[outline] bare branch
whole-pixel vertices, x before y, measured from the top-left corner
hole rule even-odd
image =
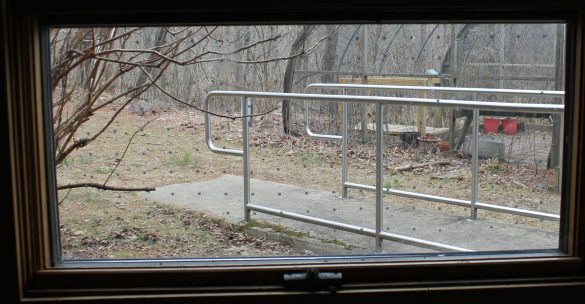
[[[144,68],[140,67],[143,72],[155,87],[161,91],[161,92],[169,97],[173,100],[182,104],[186,106],[207,114],[218,117],[231,119],[233,120],[246,117],[252,117],[263,116],[271,113],[277,110],[280,106],[277,106],[265,112],[260,113],[256,114],[244,115],[235,116],[227,115],[220,114],[203,109],[196,106],[175,96],[162,88],[156,82]]]
[[[97,111],[106,106],[118,100],[123,97],[140,90],[144,88],[146,86],[144,85],[142,86],[130,88],[127,90],[115,96],[114,96],[107,100],[101,103],[92,109],[93,112]]]
[[[148,192],[153,191],[155,191],[155,188],[151,187],[134,188],[130,187],[107,186],[97,183],[78,183],[74,184],[71,184],[59,186],[58,185],[57,190],[71,189],[76,188],[94,188],[102,190],[115,191],[126,191],[131,192],[144,191]]]
[[[138,88],[141,88],[140,91],[135,94],[131,97],[113,114],[105,125],[93,136],[89,138],[84,138],[80,140],[76,141],[72,144],[68,146],[68,144],[75,134],[77,130],[85,121],[89,120],[88,115],[80,115],[80,120],[76,124],[71,127],[73,131],[68,131],[69,136],[65,144],[61,145],[62,149],[61,153],[56,156],[56,162],[59,163],[69,154],[76,149],[83,147],[92,142],[102,134],[115,120],[122,110],[126,108],[129,104],[132,101],[149,88],[151,87],[151,84],[146,84]],[[93,113],[94,110],[88,109],[84,111],[87,111]],[[158,75],[157,78],[161,76],[161,74]],[[82,111],[77,113],[83,113]]]
[[[191,53],[193,48],[194,48],[202,42],[207,40],[207,38],[214,39],[212,35],[217,29],[219,27],[215,27],[210,31],[209,31],[206,29],[207,34],[203,36],[198,40],[194,42],[193,42],[182,50],[178,52],[175,56],[179,56],[188,51],[191,51]]]
[[[140,28],[124,29],[124,33],[117,33],[117,28],[89,29],[72,30],[66,34],[69,40],[62,42],[60,60],[54,60],[59,63],[53,66],[53,91],[60,85],[61,91],[60,100],[53,103],[55,139],[57,146],[56,160],[58,164],[75,150],[92,142],[103,133],[130,103],[152,86],[156,87],[160,92],[175,101],[195,110],[215,116],[234,120],[243,117],[263,116],[277,110],[278,106],[262,113],[240,116],[225,115],[211,112],[192,104],[185,99],[179,98],[163,88],[157,82],[165,69],[172,65],[184,66],[198,63],[203,56],[210,55],[226,56],[247,50],[287,36],[277,32],[267,38],[254,41],[232,51],[222,52],[214,50],[195,54],[194,49],[197,45],[211,41],[218,27],[202,27],[197,29],[181,28],[177,31],[166,30],[176,36],[168,43],[159,43],[151,49],[126,49],[125,44]],[[97,132],[86,138],[76,138],[78,131],[96,111],[123,98],[123,104]],[[102,96],[124,75],[133,71],[138,66],[151,83],[130,88],[121,93],[110,96],[102,102]],[[315,49],[326,37],[317,42],[317,44],[292,56],[254,61],[238,61],[247,64],[285,60],[302,55]],[[75,99],[80,87],[86,87],[87,92],[79,104]],[[193,53],[188,60],[180,60],[178,57],[185,52]],[[118,71],[111,74],[109,63],[119,64]],[[226,60],[225,59],[210,59],[205,61]],[[199,33],[196,42],[192,37]],[[157,68],[155,76],[153,68]],[[265,54],[260,57],[269,56]]]
[[[119,35],[109,38],[95,45],[95,47],[99,47],[103,45],[107,44],[120,39],[129,35],[141,29],[139,28],[136,28],[132,29]]]
[[[160,66],[159,64],[150,64],[142,62],[134,62],[126,60],[118,59],[106,58],[108,57],[95,56],[93,59],[105,61],[109,62],[122,64],[132,66],[134,67],[137,66],[149,67],[156,68]]]
[[[262,60],[253,60],[249,61],[241,60],[236,60],[229,58],[224,57],[207,59],[197,61],[197,63],[218,62],[216,61],[224,62],[222,61],[244,64],[257,64],[273,62],[278,61],[283,61],[295,58],[306,54],[308,52],[306,51],[300,51],[299,53],[288,56],[275,58],[271,58]]]
[[[58,205],[62,205],[62,204],[66,199],[69,195],[72,189],[68,189],[67,193],[65,194],[61,200],[59,200]]]
[[[251,48],[258,45],[262,44],[282,38],[282,36],[280,35],[276,35],[271,37],[261,40],[255,42],[237,49],[229,52],[211,51],[207,51],[200,54],[195,57],[194,59],[203,57],[204,56],[212,54],[213,55],[219,55],[226,56],[235,54]]]
[[[252,60],[250,61],[236,60],[229,58],[224,57],[201,60],[197,61],[197,63],[211,62],[218,61],[224,61],[237,63],[244,64],[256,64],[273,62],[278,61],[282,61],[286,60],[293,59],[311,52],[317,47],[326,39],[331,35],[331,34],[324,37],[317,41],[314,45],[307,49],[303,49],[297,53],[289,56],[275,58],[271,58],[262,60]]]
[[[181,34],[182,33],[188,30],[189,28],[190,27],[186,27],[182,29],[177,30],[179,31],[174,32],[169,29],[169,27],[165,27],[165,30],[170,34],[174,36],[175,35]]]
[[[106,179],[103,184],[105,187],[107,183],[116,170],[126,154],[135,136],[141,131],[149,124],[155,120],[156,119],[152,119],[148,121],[144,124],[144,125],[135,131],[128,141],[124,151],[114,167]]]
[[[235,54],[260,44],[279,39],[282,36],[278,35],[262,40],[260,40],[248,45],[229,52],[209,51],[204,52],[195,56],[195,57],[185,60],[180,61],[168,56],[164,54],[159,51],[152,49],[111,49],[93,53],[85,53],[78,51],[72,50],[74,53],[87,56],[93,58],[106,55],[113,53],[138,53],[142,54],[146,53],[155,55],[162,59],[173,63],[179,65],[183,66],[191,64],[198,62],[197,59],[210,54],[226,56]],[[182,53],[187,50],[191,49],[193,47],[189,47],[184,50],[179,52],[177,55]]]

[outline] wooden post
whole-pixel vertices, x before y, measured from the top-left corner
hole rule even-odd
[[[441,128],[442,126],[442,122],[443,108],[434,108],[433,111],[433,127],[437,128]],[[441,84],[441,79],[439,78],[430,78],[426,80],[426,86],[440,86]],[[425,111],[423,107],[422,114],[422,119],[425,124],[424,128],[425,130],[422,130],[426,132],[426,118]],[[429,97],[429,93],[425,93],[425,98]],[[436,98],[440,98],[440,96],[433,96]]]
[[[421,106],[419,106],[417,110],[417,129],[421,137],[424,137],[426,132],[426,126],[425,117],[426,111],[425,107]]]

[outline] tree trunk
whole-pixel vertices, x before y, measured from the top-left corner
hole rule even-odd
[[[139,101],[133,104],[130,109],[137,112],[141,115],[152,110],[156,106],[154,100],[149,101]],[[167,32],[166,27],[160,27],[156,35],[155,40],[153,47],[160,46],[164,44],[166,40]],[[144,73],[140,73],[133,87],[138,87],[143,85],[149,80],[147,75]],[[157,76],[151,73],[156,70],[152,67],[146,66],[148,67],[144,67],[144,70],[156,79]],[[148,59],[156,59],[158,56],[154,54],[150,54]],[[163,51],[159,49],[158,51]]]
[[[156,46],[163,45],[166,39],[166,35],[167,33],[166,28],[162,27],[161,27],[156,35],[155,39],[155,43],[154,46]],[[140,73],[138,78],[135,83],[135,87],[145,84],[148,78],[144,73]],[[153,67],[148,67],[148,66],[143,68],[153,77],[155,76],[151,74]],[[157,55],[153,54],[149,54],[149,59],[156,59]]]
[[[551,145],[547,161],[547,169],[559,168],[561,157],[560,155],[562,142],[561,140],[562,136],[561,132],[562,126],[561,115],[553,115],[553,128]],[[563,57],[564,25],[559,24],[557,27],[556,36],[557,34],[556,45],[555,80],[554,89],[560,91],[564,90],[563,75],[563,66],[564,62]],[[555,103],[562,103],[562,99],[557,99]]]
[[[284,76],[283,87],[283,92],[286,93],[292,92],[293,83],[294,79],[294,73],[297,56],[288,60]],[[292,56],[298,53],[302,48],[307,38],[310,31],[312,30],[313,26],[309,25],[305,25],[299,33],[297,37],[293,43],[291,47],[290,55]],[[282,110],[283,128],[285,134],[290,134],[292,125],[291,116],[292,109],[290,100],[283,100],[282,106]]]
[[[457,84],[457,42],[458,38],[462,37],[475,26],[472,24],[466,24],[455,34],[455,29],[452,27],[451,36],[451,44],[443,58],[439,74],[442,75],[448,72],[452,79],[450,85],[455,87]],[[457,141],[456,138],[455,126],[456,116],[455,118],[456,110],[452,109],[450,115],[451,117],[449,125],[450,130],[449,134],[450,147],[453,149],[459,149],[462,145],[466,134],[469,129],[473,115],[472,116],[472,111],[465,112],[466,119],[464,127]]]
[[[322,59],[322,69],[325,71],[333,71],[334,66],[337,52],[338,38],[338,32],[335,25],[327,25],[326,30],[328,37],[324,53]],[[338,103],[333,102],[329,102],[328,105],[330,115],[332,115],[334,119],[331,125],[338,126],[339,118]],[[335,82],[335,75],[326,73],[322,75],[322,83],[331,83]],[[332,92],[326,92],[329,93],[334,93]]]

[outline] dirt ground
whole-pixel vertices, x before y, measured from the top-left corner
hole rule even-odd
[[[241,227],[228,224],[195,211],[182,209],[146,200],[134,192],[118,192],[82,188],[59,191],[59,213],[63,259],[174,257],[267,256],[280,255],[300,255],[304,254],[286,244],[243,233]],[[103,183],[111,173],[107,185],[130,187],[158,186],[211,179],[227,174],[242,175],[242,158],[212,154],[205,144],[203,114],[184,110],[153,112],[142,116],[126,112],[95,142],[74,152],[57,167],[58,185],[85,182]],[[270,114],[254,120],[251,134],[252,154],[252,177],[277,182],[328,191],[341,191],[341,150],[340,143],[282,134],[280,115]],[[413,147],[403,147],[395,137],[388,137],[385,152],[385,186],[399,189],[463,199],[470,199],[471,183],[470,159],[454,152],[440,153],[429,153]],[[530,164],[516,164],[493,160],[483,160],[480,164],[479,201],[488,203],[558,214],[560,209],[560,194],[549,190],[554,183],[554,172],[537,168]],[[349,181],[373,185],[375,180],[375,151],[373,145],[361,145],[352,140],[350,144]],[[241,149],[241,121],[213,118],[213,139],[218,146]],[[558,223],[479,210],[479,216],[505,222],[558,230]],[[465,208],[417,200],[387,197],[390,201],[415,207],[467,216],[470,212]],[[90,135],[106,122],[114,108],[109,107],[94,115],[77,136]],[[449,164],[433,166],[398,172],[395,167],[445,159]],[[350,196],[372,199],[373,194],[350,189]],[[154,120],[135,136],[122,157],[131,136],[148,120]]]

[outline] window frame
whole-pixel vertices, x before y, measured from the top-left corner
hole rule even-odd
[[[188,4],[158,12],[156,4],[147,3],[139,9],[107,0],[101,2],[101,9],[96,10],[92,5],[68,1],[38,5],[31,1],[1,1],[6,10],[2,15],[3,60],[7,64],[1,92],[6,98],[6,135],[10,184],[2,187],[10,196],[10,203],[2,217],[8,225],[8,236],[14,241],[15,275],[18,286],[19,300],[52,301],[86,301],[131,300],[135,302],[182,301],[197,299],[229,301],[238,296],[238,300],[273,301],[284,298],[294,300],[313,295],[333,297],[343,300],[378,300],[383,296],[395,299],[410,299],[428,295],[451,300],[459,296],[494,296],[494,289],[536,298],[551,289],[578,293],[585,286],[584,255],[585,198],[581,189],[585,168],[582,149],[585,117],[583,108],[584,102],[584,5],[573,7],[569,1],[542,6],[519,0],[503,2],[500,6],[453,1],[437,4],[432,1],[423,0],[416,4],[387,3],[374,1],[337,7],[335,1],[323,3],[266,3],[250,1],[229,7],[224,3]],[[164,24],[168,19],[176,23],[218,24],[252,24],[330,22],[348,23],[355,22],[454,22],[567,22],[567,32],[565,81],[566,85],[566,136],[572,139],[571,149],[564,149],[564,170],[563,197],[568,200],[561,211],[566,233],[559,241],[566,252],[546,252],[480,255],[471,258],[436,260],[414,259],[410,260],[372,259],[350,263],[310,261],[303,264],[282,263],[215,266],[211,265],[183,264],[155,266],[150,263],[135,266],[93,267],[89,264],[54,265],[51,249],[51,226],[48,220],[56,211],[52,206],[54,180],[49,154],[51,142],[46,136],[49,116],[45,105],[47,62],[42,44],[43,28],[48,25],[105,25],[110,23],[127,24]],[[321,270],[343,272],[343,285],[334,290],[330,289],[323,291],[292,290],[283,286],[283,273],[305,271],[309,266]],[[416,12],[416,20],[406,19]],[[442,20],[435,20],[438,13]]]

